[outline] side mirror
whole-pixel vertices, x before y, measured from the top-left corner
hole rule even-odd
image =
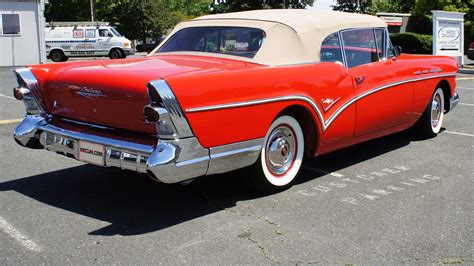
[[[394,46],[394,50],[395,56],[396,57],[400,56],[402,52],[402,47],[397,45],[398,46]]]

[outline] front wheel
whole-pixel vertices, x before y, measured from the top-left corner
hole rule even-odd
[[[112,59],[118,59],[123,58],[122,53],[119,49],[112,49],[109,54],[109,58]]]
[[[431,100],[426,109],[420,118],[416,125],[416,131],[421,137],[425,137],[429,138],[434,137],[440,132],[444,118],[444,94],[442,88],[437,88],[431,98]]]
[[[268,193],[273,193],[281,191],[291,187],[301,167],[304,153],[304,135],[301,127],[296,119],[288,115],[284,115],[277,118],[271,125],[267,133],[261,150],[260,157],[254,165],[247,169],[247,173],[246,177],[252,187],[261,192]]]

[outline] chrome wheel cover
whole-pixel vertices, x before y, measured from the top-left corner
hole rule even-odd
[[[440,121],[440,119],[442,115],[442,101],[441,96],[437,93],[436,93],[433,98],[431,108],[431,120],[432,126],[433,128],[437,127]]]
[[[297,142],[294,131],[290,127],[286,125],[280,125],[273,130],[269,137],[265,147],[266,150],[265,155],[266,164],[270,172],[274,175],[278,176],[282,175],[288,171],[294,163],[297,151]]]

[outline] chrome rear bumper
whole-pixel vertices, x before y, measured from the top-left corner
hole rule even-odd
[[[257,160],[261,147],[262,139],[248,141],[216,147],[209,149],[202,147],[196,137],[170,140],[158,140],[156,144],[149,145],[132,142],[115,138],[106,137],[84,131],[67,129],[53,125],[50,117],[39,115],[28,115],[16,128],[14,134],[15,141],[20,145],[31,148],[43,148],[79,160],[79,140],[104,145],[104,167],[115,167],[135,171],[141,173],[147,173],[154,179],[166,183],[177,183],[208,174],[215,174],[230,171],[253,164]]]

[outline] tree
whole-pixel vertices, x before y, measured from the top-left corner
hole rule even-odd
[[[89,0],[49,0],[49,4],[45,7],[45,17],[47,22],[56,21],[90,21],[90,4]]]
[[[156,37],[162,35],[170,25],[169,24],[169,13],[167,1],[159,0],[123,0],[112,7],[109,14],[105,13],[101,13],[101,19],[109,21],[114,24],[115,24],[119,31],[130,39],[137,39],[145,41],[149,37]]]
[[[396,12],[411,13],[415,21],[413,30],[417,33],[432,34],[432,15],[431,10],[440,10],[466,13],[465,17],[465,45],[474,40],[474,0],[414,0],[402,1],[382,0],[376,1],[374,0],[371,9],[371,13],[382,12]]]
[[[410,13],[414,7],[416,3],[416,0],[406,0],[402,1],[390,0],[373,0],[370,9],[370,13],[374,14],[378,12],[404,13]]]
[[[337,0],[336,4],[333,6],[333,10],[338,11],[348,12],[357,13],[369,13],[372,2],[371,0]]]
[[[261,9],[289,8],[301,9],[314,4],[315,0],[218,0],[216,4],[213,5],[213,13],[218,13],[233,12],[250,10]]]

